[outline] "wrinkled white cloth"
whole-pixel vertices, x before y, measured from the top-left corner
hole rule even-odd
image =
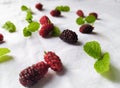
[[[11,52],[12,53],[8,54],[14,58],[8,62],[0,63],[0,88],[24,88],[19,82],[19,75],[20,71],[29,66],[43,60],[44,51],[53,51],[58,55],[59,55],[62,61],[65,68],[63,72],[57,74],[53,71],[49,69],[49,70],[48,74],[44,78],[31,88],[120,88],[120,19],[119,21],[120,13],[120,1],[118,0],[0,0],[0,31],[4,36],[5,43],[1,44],[0,43],[0,47],[5,47],[10,48]],[[76,45],[71,45],[66,43],[59,39],[59,37],[45,39],[39,36],[38,32],[33,33],[31,37],[27,38],[24,37],[22,33],[23,28],[29,24],[25,21],[25,17],[26,15],[24,11],[23,13],[20,9],[22,5],[26,5],[26,6],[30,7],[35,14],[32,16],[34,16],[33,20],[38,21],[39,21],[40,17],[44,15],[47,15],[54,24],[59,27],[62,32],[65,29],[69,29],[75,31],[78,35],[78,40],[80,44]],[[101,45],[102,49],[102,51],[107,52],[109,52],[111,57],[111,68],[109,72],[102,75],[101,75],[94,70],[94,66],[95,60],[86,54],[83,50],[83,46],[86,42],[94,40],[98,41]],[[91,12],[97,12],[100,20],[97,20],[94,25],[95,29],[94,28],[94,33],[90,34],[83,34],[79,32],[79,27],[81,27],[77,25],[75,21],[77,17],[76,12],[79,9],[83,10],[86,16]],[[50,11],[59,5],[66,5],[70,6],[70,12],[62,12],[62,17],[53,17],[49,15]],[[8,20],[13,22],[16,26],[18,31],[14,33],[10,33],[3,29],[2,26]],[[43,11],[39,11],[35,8],[35,4],[39,2],[41,2],[44,6],[43,5],[44,10]]]

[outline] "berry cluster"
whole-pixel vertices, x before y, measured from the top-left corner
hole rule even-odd
[[[39,81],[41,79],[47,74],[49,68],[50,68],[55,71],[58,72],[62,71],[63,67],[62,63],[59,57],[60,56],[57,56],[54,52],[50,51],[49,52],[45,52],[44,59],[44,61],[39,62],[33,65],[28,67],[20,72],[19,76],[19,80],[22,85],[26,87],[29,87],[33,85]],[[90,16],[94,16],[95,17],[92,17],[97,19],[98,17],[97,13],[93,13],[95,12],[88,14],[90,15],[87,17],[86,18],[82,10],[79,10],[75,13],[80,17],[77,20],[78,24],[83,24],[80,28],[79,31],[82,33],[91,33],[94,28],[95,27],[93,27],[89,24],[84,24],[85,23],[83,19],[89,23],[91,23],[95,21],[95,19],[91,19],[91,17],[88,17]],[[45,15],[41,17],[39,21],[42,26],[41,27],[39,31],[39,35],[43,37],[44,38],[46,38],[52,35],[52,33],[56,32],[55,28],[57,28],[54,25],[47,16],[46,17]],[[59,36],[60,39],[68,43],[73,44],[77,43],[78,39],[78,37],[76,33],[71,30],[67,29],[63,31]],[[56,17],[60,17],[61,15],[61,11],[67,12],[71,9],[67,6],[60,6],[56,7],[54,10],[53,9],[50,13],[51,16]],[[35,8],[41,11],[42,9],[43,11],[43,5],[41,3],[37,3],[35,6]],[[3,37],[0,33],[0,41],[3,41]],[[60,33],[57,30],[58,34]]]
[[[55,24],[51,23],[50,19],[46,16],[42,16],[39,21],[42,26],[40,30],[39,31],[39,35],[43,37],[44,38],[45,38],[50,36],[52,31],[53,31],[54,27],[54,25]]]
[[[45,62],[42,61],[35,64],[26,68],[27,69],[22,70],[20,74],[19,75],[19,80],[22,85],[26,87],[29,87],[35,84],[36,83],[45,76],[48,71],[48,68],[50,68],[55,71],[58,72],[62,71],[63,67],[62,63],[59,57],[60,56],[57,56],[54,52],[48,51],[50,52],[45,52],[44,58]]]
[[[79,10],[76,11],[76,14],[81,17],[85,17],[84,12],[83,11],[79,9]],[[96,12],[92,12],[88,14],[91,15],[95,17],[97,20],[98,18],[98,14]]]
[[[92,26],[96,19],[98,19],[98,17],[97,13],[93,12],[89,13],[89,14],[86,18],[83,11],[81,10],[77,10],[76,14],[79,16],[76,20],[76,22],[78,25],[82,25],[79,29],[80,32],[83,33],[91,33],[94,28],[93,26]],[[86,25],[86,23],[87,23],[87,24]],[[91,24],[92,24],[92,25],[91,26]]]

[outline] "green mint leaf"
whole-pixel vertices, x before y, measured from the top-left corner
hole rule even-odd
[[[31,23],[33,18],[32,13],[28,11],[26,17],[26,21],[27,19],[28,23]]]
[[[55,26],[54,27],[54,28],[52,32],[52,36],[59,36],[60,34],[61,33],[59,28]]]
[[[28,25],[27,29],[28,31],[33,32],[37,31],[39,29],[40,25],[38,22],[32,22]]]
[[[96,59],[102,58],[101,57],[101,49],[100,44],[96,41],[89,41],[91,42],[87,42],[84,46],[84,51],[90,56]]]
[[[85,23],[84,18],[80,17],[79,16],[76,20],[76,23],[79,25],[81,25]]]
[[[7,30],[12,33],[13,32],[17,31],[16,30],[16,27],[15,26],[12,22],[8,21],[3,25],[3,28]]]
[[[28,37],[32,35],[33,34],[29,31],[28,31],[26,27],[23,29],[23,33],[24,37]]]
[[[58,6],[54,9],[57,10],[62,11],[63,7],[64,6]]]
[[[96,20],[95,16],[91,15],[90,15],[85,18],[85,19],[87,23],[94,23]]]
[[[70,7],[68,6],[64,6],[63,9],[63,11],[68,12],[70,11]]]
[[[2,63],[10,60],[14,58],[13,57],[8,55],[3,55],[5,56],[1,56],[0,59],[0,63]]]
[[[32,13],[31,9],[24,5],[22,5],[21,8],[21,10],[27,12],[28,13],[29,11],[32,15],[33,11]]]
[[[0,48],[0,57],[10,52],[11,51],[7,48]]]
[[[22,5],[21,8],[22,11],[27,11],[28,9],[28,7],[24,5]]]
[[[69,12],[70,11],[70,7],[68,6],[58,6],[54,9],[65,12]]]
[[[96,63],[94,65],[95,70],[99,73],[103,73],[109,71],[110,67],[110,57],[108,52],[107,52],[102,56],[104,57],[96,61]]]

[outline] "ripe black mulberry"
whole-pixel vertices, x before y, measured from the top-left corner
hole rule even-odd
[[[88,24],[85,24],[81,26],[79,30],[81,33],[91,33],[94,28],[94,27]]]
[[[73,44],[77,43],[78,37],[76,33],[71,30],[67,29],[63,31],[60,35],[60,39],[68,43]]]

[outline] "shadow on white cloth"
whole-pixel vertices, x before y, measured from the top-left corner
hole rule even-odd
[[[102,74],[103,77],[113,82],[120,83],[120,69],[116,68],[116,67],[112,65],[109,67],[111,67],[109,72]]]

